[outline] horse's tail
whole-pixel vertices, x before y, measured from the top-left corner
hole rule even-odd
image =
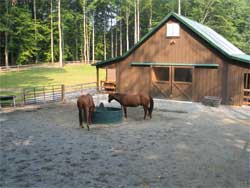
[[[152,118],[152,114],[154,106],[154,102],[152,97],[150,96],[149,95],[150,101],[150,105],[148,111],[149,109],[149,114],[150,118]]]

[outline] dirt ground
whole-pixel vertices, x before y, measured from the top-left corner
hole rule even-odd
[[[149,187],[156,188],[192,188],[248,188],[250,184],[250,107],[234,107],[222,106],[218,108],[207,107],[197,103],[184,103],[169,101],[155,101],[155,107],[152,120],[143,120],[143,111],[141,107],[128,109],[128,119],[119,124],[107,125],[92,125],[90,130],[78,128],[77,108],[74,102],[69,102],[65,104],[53,104],[10,111],[1,112],[0,117],[1,124],[0,161],[0,187],[7,188],[52,188],[57,187],[68,188],[72,187],[77,188],[102,188],[106,187],[117,188]],[[95,99],[98,103],[101,99]],[[111,105],[117,106],[115,102]]]

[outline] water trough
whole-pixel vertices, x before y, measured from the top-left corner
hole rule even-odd
[[[97,124],[106,124],[117,123],[122,121],[123,113],[121,108],[109,107],[103,107],[105,106],[101,103],[102,104],[98,107],[96,107],[96,111],[94,112],[92,112],[92,123]]]

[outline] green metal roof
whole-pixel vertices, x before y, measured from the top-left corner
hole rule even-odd
[[[198,64],[182,63],[171,63],[169,62],[165,63],[149,62],[133,62],[129,64],[132,66],[186,66],[201,67],[219,67],[219,65],[217,64]]]
[[[175,18],[199,36],[204,40],[209,43],[212,47],[216,49],[228,58],[231,59],[250,64],[250,55],[248,55],[243,52],[232,44],[219,34],[210,28],[197,22],[172,12],[172,13],[168,14],[159,24],[148,33],[128,51],[121,56],[105,61],[98,62],[92,65],[95,66],[100,67],[112,64],[120,61],[126,58],[127,57],[135,50],[139,47],[150,37],[160,28],[163,26],[170,17],[174,17]]]

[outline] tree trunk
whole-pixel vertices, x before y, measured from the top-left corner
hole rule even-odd
[[[149,23],[149,29],[153,28],[152,27],[152,9],[153,3],[152,5],[152,0],[150,0],[150,10]]]
[[[122,20],[120,20],[120,57],[123,53],[123,48],[122,35]]]
[[[87,39],[86,35],[87,37],[86,33],[87,35],[86,30],[86,2],[87,1],[83,0],[83,8],[82,6],[83,10],[83,27],[84,37],[83,50],[84,60],[85,62],[83,63],[86,63],[87,57],[87,48],[86,50],[87,46]]]
[[[138,34],[137,29],[137,0],[136,0],[134,6],[134,44],[138,43],[137,42],[137,32]]]
[[[112,22],[112,18],[111,21],[111,58],[114,58],[114,46],[113,35]]]
[[[34,20],[35,23],[34,24],[35,28],[34,26],[35,30],[35,44],[37,47],[37,32],[36,19],[37,21],[36,14],[36,0],[33,0],[33,6]],[[36,51],[35,63],[37,63],[37,53]]]
[[[107,58],[107,54],[106,50],[107,46],[106,41],[106,32],[104,30],[104,37],[103,35],[104,39],[104,60],[108,59]]]
[[[8,33],[9,32],[5,31],[5,48],[4,52],[5,56],[5,65],[7,69],[9,65],[8,54],[9,54],[8,51]],[[5,0],[5,5],[7,16],[8,14],[8,0]],[[8,19],[7,21],[7,27],[8,25]]]
[[[137,43],[140,39],[140,8],[139,10],[140,4],[140,0],[137,0]]]
[[[62,52],[62,39],[61,24],[61,0],[58,0],[58,24],[59,40],[59,63],[60,67],[63,67],[63,62],[62,55],[63,57]]]
[[[5,65],[7,69],[9,65],[8,54],[8,34],[6,30],[5,32]]]
[[[77,62],[79,60],[78,55],[78,37],[76,37],[75,42],[75,58],[74,58]]]
[[[87,26],[87,21],[86,23],[86,62],[84,63],[88,63],[89,61],[89,32]]]
[[[93,29],[92,34],[92,60],[94,63],[95,59],[95,26],[94,13],[93,15],[93,26],[92,31]]]
[[[181,0],[178,0],[178,14],[181,15]]]
[[[129,7],[126,11],[126,49],[128,52],[129,48]]]
[[[50,17],[51,30],[50,34],[51,38],[51,63],[54,63],[54,52],[53,48],[54,44],[53,37],[53,0],[51,0],[50,3],[50,13],[51,19]]]
[[[117,26],[116,24],[115,35],[115,57],[117,57],[118,53],[118,35]]]

